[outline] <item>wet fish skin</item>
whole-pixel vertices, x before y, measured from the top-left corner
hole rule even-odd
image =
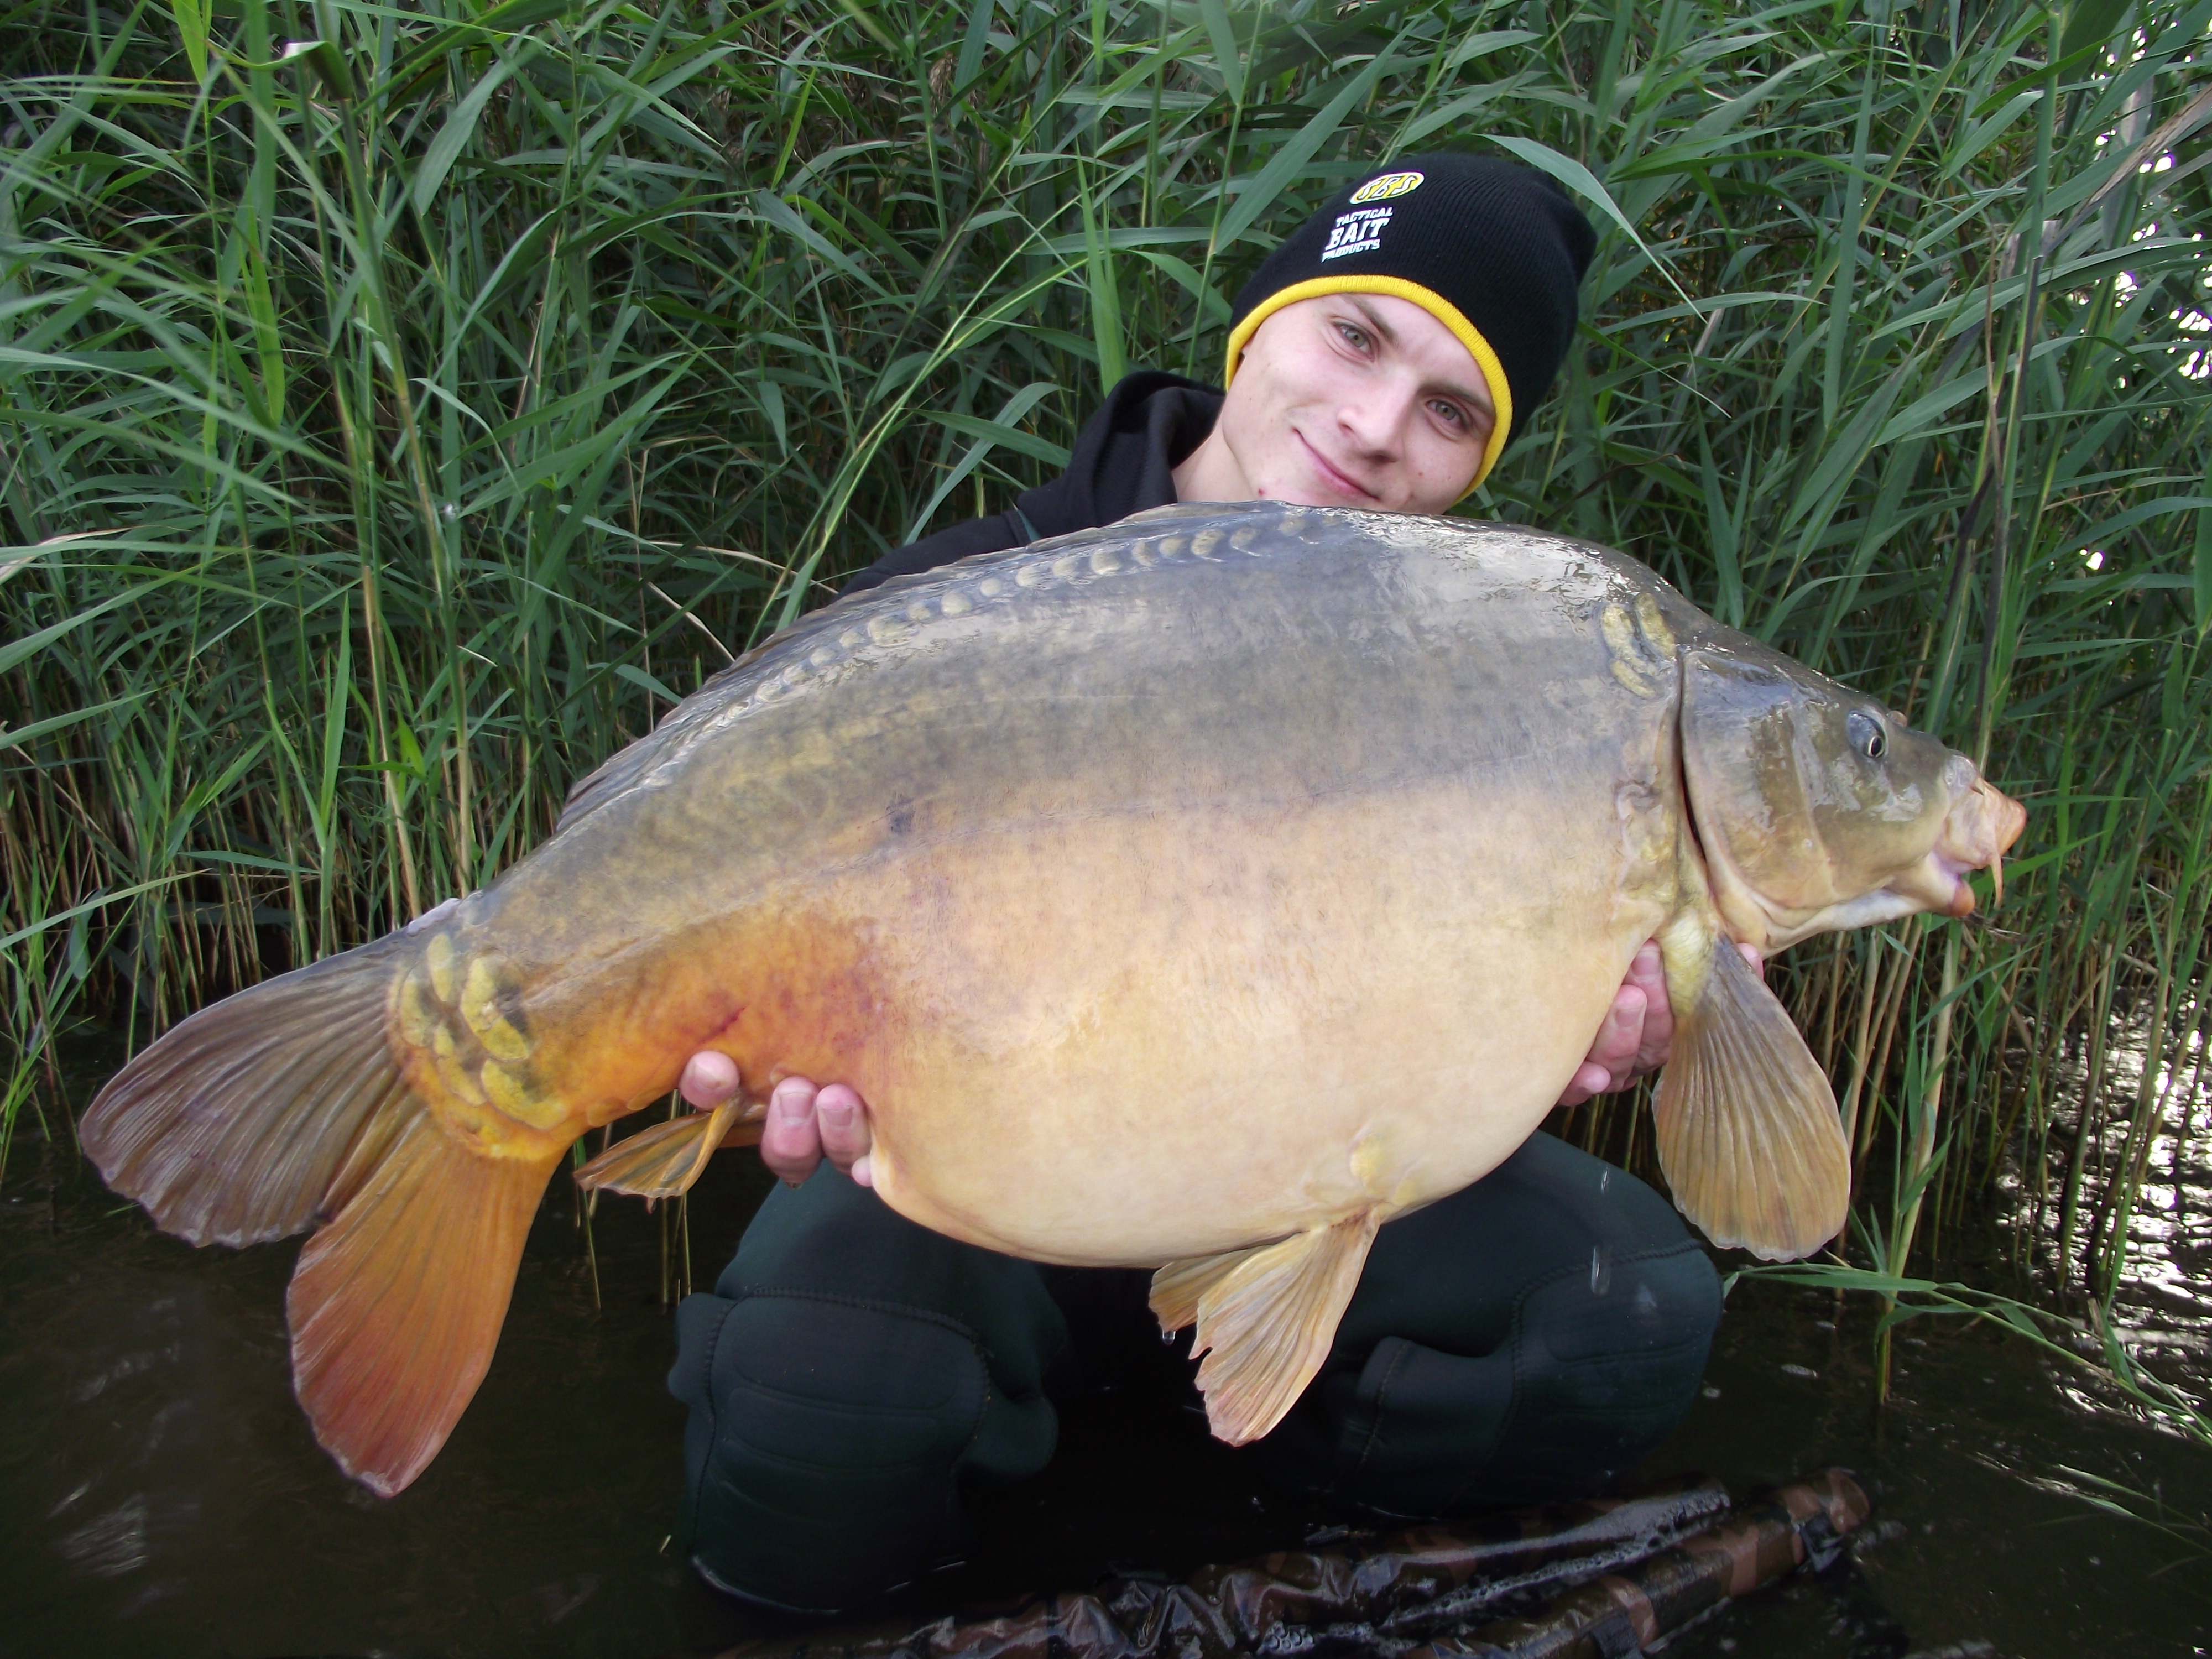
[[[574,1102],[588,1121],[664,1092],[696,1047],[720,1048],[757,1094],[788,1072],[847,1078],[875,1105],[875,1178],[888,1202],[943,1231],[1042,1260],[1158,1264],[1300,1230],[1354,1204],[1427,1202],[1475,1179],[1520,1144],[1573,1073],[1634,951],[1673,908],[1679,812],[1668,660],[1653,651],[1632,691],[1584,613],[1621,583],[1591,550],[1501,583],[1490,562],[1444,562],[1383,514],[1359,521],[1361,561],[1328,515],[1294,518],[1288,533],[1261,514],[1262,535],[1196,552],[1168,528],[1127,547],[1019,560],[915,588],[836,633],[858,658],[830,661],[803,741],[787,738],[791,695],[706,712],[604,803],[590,795],[554,848],[506,879],[464,923],[505,937],[549,937],[534,1026],[581,1032],[599,1097]],[[617,1093],[603,991],[547,1012],[558,963],[621,927],[657,966],[624,1000],[623,1031],[657,1019],[650,1070]],[[708,876],[660,909],[585,912],[556,852],[584,867],[640,850]],[[788,844],[695,852],[729,833],[709,805],[742,793],[750,820],[837,826],[793,888]],[[1219,1157],[1223,1138],[1253,1100],[1291,1103],[1313,1133]],[[1498,933],[1552,940],[1547,971],[1495,950]],[[1504,1073],[1513,1083],[1471,1133],[1463,1102]],[[744,962],[752,998],[681,963]],[[1322,659],[1285,645],[1348,629],[1357,647]],[[1007,1169],[1066,1171],[1007,1190]],[[1527,612],[1565,611],[1549,635],[1533,632]],[[1510,702],[1480,723],[1464,708]]]
[[[971,1242],[1047,1261],[1160,1266],[1163,1318],[1197,1318],[1218,1433],[1248,1439],[1296,1397],[1379,1224],[1479,1179],[1527,1137],[1574,1071],[1641,941],[1660,934],[1685,1035],[1661,1093],[1662,1154],[1693,1218],[1771,1253],[1811,1248],[1847,1189],[1832,1098],[1779,1006],[1723,946],[1957,901],[1957,867],[1989,862],[2017,830],[1970,769],[1925,740],[1854,759],[1866,702],[1707,619],[1642,565],[1602,549],[1509,526],[1254,505],[1182,507],[899,583],[817,612],[719,678],[580,787],[554,839],[436,923],[260,987],[187,1020],[108,1086],[84,1127],[103,1174],[185,1237],[241,1241],[328,1221],[304,1252],[291,1298],[301,1396],[326,1446],[379,1491],[403,1487],[434,1454],[489,1360],[529,1211],[575,1137],[662,1097],[697,1048],[729,1054],[753,1100],[792,1073],[848,1079],[872,1103],[878,1190],[908,1216]],[[665,1131],[644,1181],[684,1183],[703,1117]],[[1749,1193],[1704,1164],[1781,1171],[1784,1191]]]

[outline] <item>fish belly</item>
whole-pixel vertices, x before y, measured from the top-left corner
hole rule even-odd
[[[1536,1127],[1584,1055],[1631,957],[1663,915],[1656,902],[1621,902],[1612,848],[1549,805],[1486,805],[1461,787],[1431,787],[1284,812],[1124,817],[938,848],[886,874],[868,908],[926,920],[902,941],[900,1042],[876,1061],[874,1168],[878,1191],[898,1211],[942,1232],[1028,1258],[1073,1263],[1147,1265],[1236,1248],[1379,1206],[1395,1214],[1456,1191],[1496,1167]]]

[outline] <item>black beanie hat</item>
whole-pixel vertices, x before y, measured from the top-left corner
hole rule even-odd
[[[1589,222],[1556,183],[1537,171],[1499,159],[1440,152],[1403,159],[1347,185],[1270,255],[1237,295],[1228,344],[1224,383],[1233,378],[1243,351],[1261,323],[1283,306],[1334,292],[1380,293],[1409,300],[1430,312],[1467,346],[1485,376],[1497,417],[1471,489],[1487,475],[1505,447],[1516,418],[1540,401],[1565,358],[1577,321],[1577,290],[1596,240]]]

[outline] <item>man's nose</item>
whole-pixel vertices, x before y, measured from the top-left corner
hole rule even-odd
[[[1336,413],[1340,424],[1364,453],[1380,459],[1394,458],[1401,446],[1406,423],[1415,399],[1413,388],[1393,381],[1364,386],[1357,395],[1346,399]]]

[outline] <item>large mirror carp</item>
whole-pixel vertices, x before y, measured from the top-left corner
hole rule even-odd
[[[710,1047],[738,1064],[743,1100],[625,1139],[586,1173],[620,1191],[680,1192],[786,1074],[850,1081],[872,1105],[875,1188],[904,1216],[973,1244],[1050,1262],[1152,1266],[1163,1327],[1194,1323],[1213,1431],[1238,1443],[1267,1432],[1320,1365],[1378,1226],[1481,1178],[1533,1133],[1577,1068],[1641,943],[1660,939],[1678,1032],[1656,1099],[1658,1153],[1679,1206],[1716,1242],[1783,1258],[1816,1249],[1844,1224],[1849,1162],[1830,1088],[1783,1009],[1729,940],[1774,950],[1820,931],[1974,904],[1963,872],[1996,864],[2025,819],[1970,763],[1870,700],[1714,623],[1635,560],[1582,542],[1508,526],[1262,504],[1182,506],[896,582],[826,607],[723,672],[578,787],[550,842],[449,913],[245,991],[185,1020],[107,1084],[81,1132],[107,1182],[193,1243],[248,1243],[312,1229],[288,1293],[296,1390],[319,1438],[349,1472],[383,1494],[403,1489],[434,1455],[486,1370],[539,1196],[579,1135],[666,1098],[690,1054]]]

